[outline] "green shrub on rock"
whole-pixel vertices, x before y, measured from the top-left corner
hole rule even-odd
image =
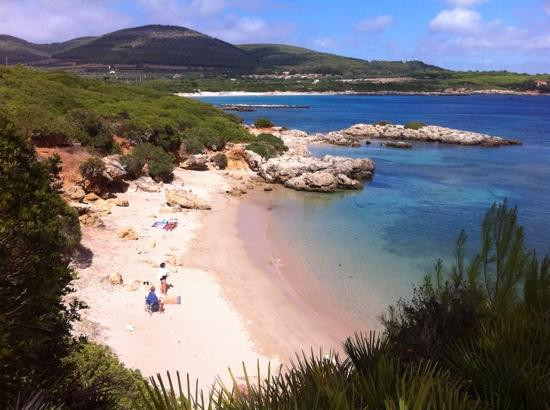
[[[418,130],[422,128],[427,125],[423,122],[419,121],[409,121],[411,122],[407,122],[404,126],[404,128],[409,129]]]
[[[88,181],[95,185],[101,185],[104,181],[105,178],[103,174],[105,170],[105,164],[100,158],[96,157],[91,157],[83,162],[79,167],[79,170],[82,176]]]
[[[274,126],[274,125],[271,120],[270,120],[266,118],[259,118],[254,121],[254,126],[257,128],[270,128]]]
[[[174,156],[161,148],[149,143],[145,143],[135,146],[131,154],[123,156],[121,160],[131,178],[135,178],[140,177],[144,166],[147,164],[149,176],[158,181],[165,181],[170,178],[174,167]]]
[[[391,121],[385,120],[381,120],[377,122],[376,125],[383,126],[390,125],[392,124]]]
[[[211,158],[211,161],[220,169],[224,169],[227,167],[228,163],[227,157],[226,155],[222,153],[218,153]]]
[[[107,120],[95,112],[85,109],[79,109],[71,111],[66,118],[75,126],[76,132],[75,138],[84,145],[103,152],[110,153],[116,150],[115,146],[116,144],[113,138],[114,130]]]
[[[288,150],[288,147],[286,146],[281,138],[269,133],[262,133],[257,136],[258,141],[264,142],[271,145],[278,153],[281,153]]]

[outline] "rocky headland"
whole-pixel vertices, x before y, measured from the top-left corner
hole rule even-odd
[[[313,143],[327,143],[335,145],[355,146],[359,146],[362,140],[382,140],[405,141],[439,143],[460,145],[493,147],[515,145],[521,145],[520,141],[514,139],[510,139],[473,132],[460,130],[433,125],[426,125],[415,128],[409,128],[405,125],[385,124],[356,124],[348,128],[323,134],[317,134],[307,137]]]

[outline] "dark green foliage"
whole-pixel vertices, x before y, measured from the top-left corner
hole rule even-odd
[[[277,152],[273,146],[269,144],[260,142],[252,142],[246,146],[246,149],[254,152],[260,155],[262,158],[267,159],[275,157],[277,154]]]
[[[110,64],[148,64],[174,66],[189,66],[238,68],[253,67],[256,63],[256,57],[230,44],[183,27],[156,25],[150,25],[141,27],[125,29],[110,33],[93,39],[78,46],[54,54],[54,58],[84,62]]]
[[[272,134],[266,133],[262,133],[257,136],[257,140],[263,143],[269,144],[270,145],[279,153],[281,153],[288,150],[288,148],[284,143],[282,139]]]
[[[207,396],[190,385],[188,375],[186,386],[182,381],[178,372],[174,381],[168,373],[166,380],[159,375],[144,386],[139,403],[150,409],[205,409],[209,408],[234,409],[357,409],[369,408],[380,409],[430,408],[475,409],[480,407],[470,396],[462,382],[454,379],[450,373],[430,363],[421,363],[405,367],[401,366],[397,360],[390,358],[384,346],[385,342],[371,333],[368,337],[359,334],[347,340],[345,350],[349,356],[342,360],[335,352],[325,356],[314,354],[298,356],[287,371],[280,370],[272,376],[269,367],[265,378],[261,375],[259,365],[257,371],[257,381],[252,381],[244,367],[245,382],[243,387],[232,386],[228,387],[218,382]]]
[[[269,119],[265,118],[259,118],[254,121],[254,126],[257,128],[270,128],[274,126],[274,124]]]
[[[234,118],[211,106],[193,100],[170,95],[147,88],[93,80],[62,72],[41,72],[22,67],[5,68],[0,66],[0,98],[2,109],[24,136],[34,135],[37,142],[43,141],[50,145],[69,140],[79,141],[95,150],[110,152],[118,148],[112,139],[113,134],[127,137],[137,143],[151,143],[169,151],[177,150],[183,138],[183,132],[189,128],[198,127],[210,130],[219,141],[245,141],[250,138],[248,133]]]
[[[91,157],[86,160],[80,164],[79,169],[81,175],[93,185],[100,186],[104,185],[105,179],[104,173],[105,169],[105,164],[100,158],[96,157]]]
[[[110,153],[115,150],[115,143],[113,139],[113,129],[107,120],[95,112],[85,109],[78,109],[71,111],[68,115],[68,121],[75,126],[75,138],[85,146],[88,146],[103,153]]]
[[[386,120],[382,120],[380,121],[379,121],[375,124],[377,125],[384,126],[393,124],[391,122],[391,121]]]
[[[225,146],[226,141],[222,130],[218,130],[214,128],[194,127],[185,131],[183,137],[183,149],[189,154],[197,154],[202,152],[206,147],[215,151],[222,150]]]
[[[219,169],[224,169],[227,167],[228,163],[227,157],[226,155],[222,153],[218,153],[211,158],[211,160],[218,168]]]
[[[255,140],[246,146],[246,149],[254,152],[260,155],[262,158],[267,159],[277,156],[288,150],[284,143],[280,138],[271,134],[263,133],[257,136]]]
[[[142,377],[139,371],[127,369],[118,359],[108,347],[89,342],[82,342],[77,345],[69,355],[63,359],[63,365],[70,370],[70,376],[66,379],[68,384],[77,385],[83,391],[95,388],[97,395],[96,400],[102,402],[107,408],[126,409],[136,409],[132,402],[139,397],[139,389],[143,381]],[[60,390],[70,390],[70,386],[61,386]]]
[[[121,160],[124,166],[126,167],[129,177],[134,178],[141,176],[143,167],[147,165],[149,176],[158,181],[166,181],[170,179],[174,166],[174,159],[173,155],[156,146],[149,143],[138,144],[133,150],[131,154],[123,156]]]
[[[77,213],[68,207],[51,184],[52,179],[48,171],[58,168],[51,162],[45,163],[38,162],[34,150],[14,129],[5,119],[0,117],[0,301],[0,403],[14,402],[18,393],[27,400],[31,392],[46,388],[51,381],[58,377],[62,369],[60,363],[70,350],[72,342],[70,337],[71,321],[77,317],[78,302],[63,304],[63,298],[71,292],[70,282],[74,273],[68,266],[72,251],[79,242],[80,234]]]
[[[386,77],[405,76],[435,71],[445,71],[440,68],[417,61],[402,62],[398,61],[367,61],[359,59],[345,57],[287,45],[269,44],[247,44],[239,47],[258,58],[260,69],[265,72],[280,71],[286,70],[296,73],[313,73],[349,76],[381,76]]]
[[[427,125],[423,122],[419,121],[410,121],[405,124],[404,123],[404,128],[409,129],[418,130],[422,128]]]

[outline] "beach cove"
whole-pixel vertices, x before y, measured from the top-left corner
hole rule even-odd
[[[146,377],[167,371],[189,373],[192,379],[197,378],[202,387],[209,386],[219,375],[226,383],[231,380],[227,369],[231,368],[236,377],[242,376],[242,362],[254,373],[258,359],[262,370],[266,372],[269,362],[274,370],[282,363],[288,363],[299,351],[339,350],[344,339],[355,331],[375,329],[377,324],[362,320],[346,309],[323,288],[298,254],[271,235],[269,210],[262,206],[271,193],[261,190],[262,185],[248,180],[255,174],[249,171],[187,171],[176,168],[174,186],[182,185],[208,203],[213,209],[205,211],[189,210],[173,213],[165,204],[164,186],[159,192],[138,192],[133,185],[117,198],[128,201],[128,207],[108,206],[110,213],[102,217],[106,227],[83,227],[82,258],[76,263],[80,278],[75,282],[76,296],[88,304],[89,308],[82,311],[82,319],[76,330],[96,341],[108,344],[127,366],[139,369]],[[166,305],[166,313],[149,316],[144,310],[144,297],[149,287],[144,282],[155,284],[158,265],[163,260],[172,273],[168,280],[173,286],[167,296],[181,296],[182,305]],[[155,220],[177,218],[178,227],[169,233],[151,226]],[[246,187],[250,192],[245,197],[235,198],[227,193],[234,186]],[[118,233],[131,225],[138,240],[120,238]],[[112,283],[108,276],[120,274],[124,283]]]

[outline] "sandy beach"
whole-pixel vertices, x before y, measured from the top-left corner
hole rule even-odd
[[[76,296],[88,305],[76,330],[94,340],[109,345],[127,366],[138,369],[146,376],[178,370],[200,380],[200,386],[207,387],[219,375],[226,383],[230,380],[227,369],[231,368],[236,375],[242,375],[242,362],[250,369],[255,369],[258,359],[263,369],[286,363],[299,351],[340,349],[343,339],[355,331],[366,330],[375,325],[362,322],[341,306],[317,282],[300,257],[270,237],[270,217],[268,209],[252,198],[267,195],[248,170],[222,171],[185,171],[177,168],[172,186],[161,187],[160,192],[137,192],[133,184],[119,198],[128,200],[129,207],[120,207],[108,202],[100,204],[106,208],[103,228],[83,227],[82,254],[76,266],[79,276],[75,282]],[[157,284],[158,265],[164,261],[171,272],[168,282],[172,284],[167,296],[181,296],[181,305],[166,305],[166,313],[149,315],[143,308],[148,286],[143,282]],[[192,192],[212,206],[208,211],[187,210],[175,213],[165,205],[164,189],[175,187]],[[170,232],[152,227],[153,222],[177,217],[178,227]],[[226,193],[234,186],[247,186],[249,193],[244,197],[236,198]],[[136,241],[119,238],[118,231],[132,227],[139,237]],[[117,273],[122,276],[123,284],[112,284],[108,277]]]

